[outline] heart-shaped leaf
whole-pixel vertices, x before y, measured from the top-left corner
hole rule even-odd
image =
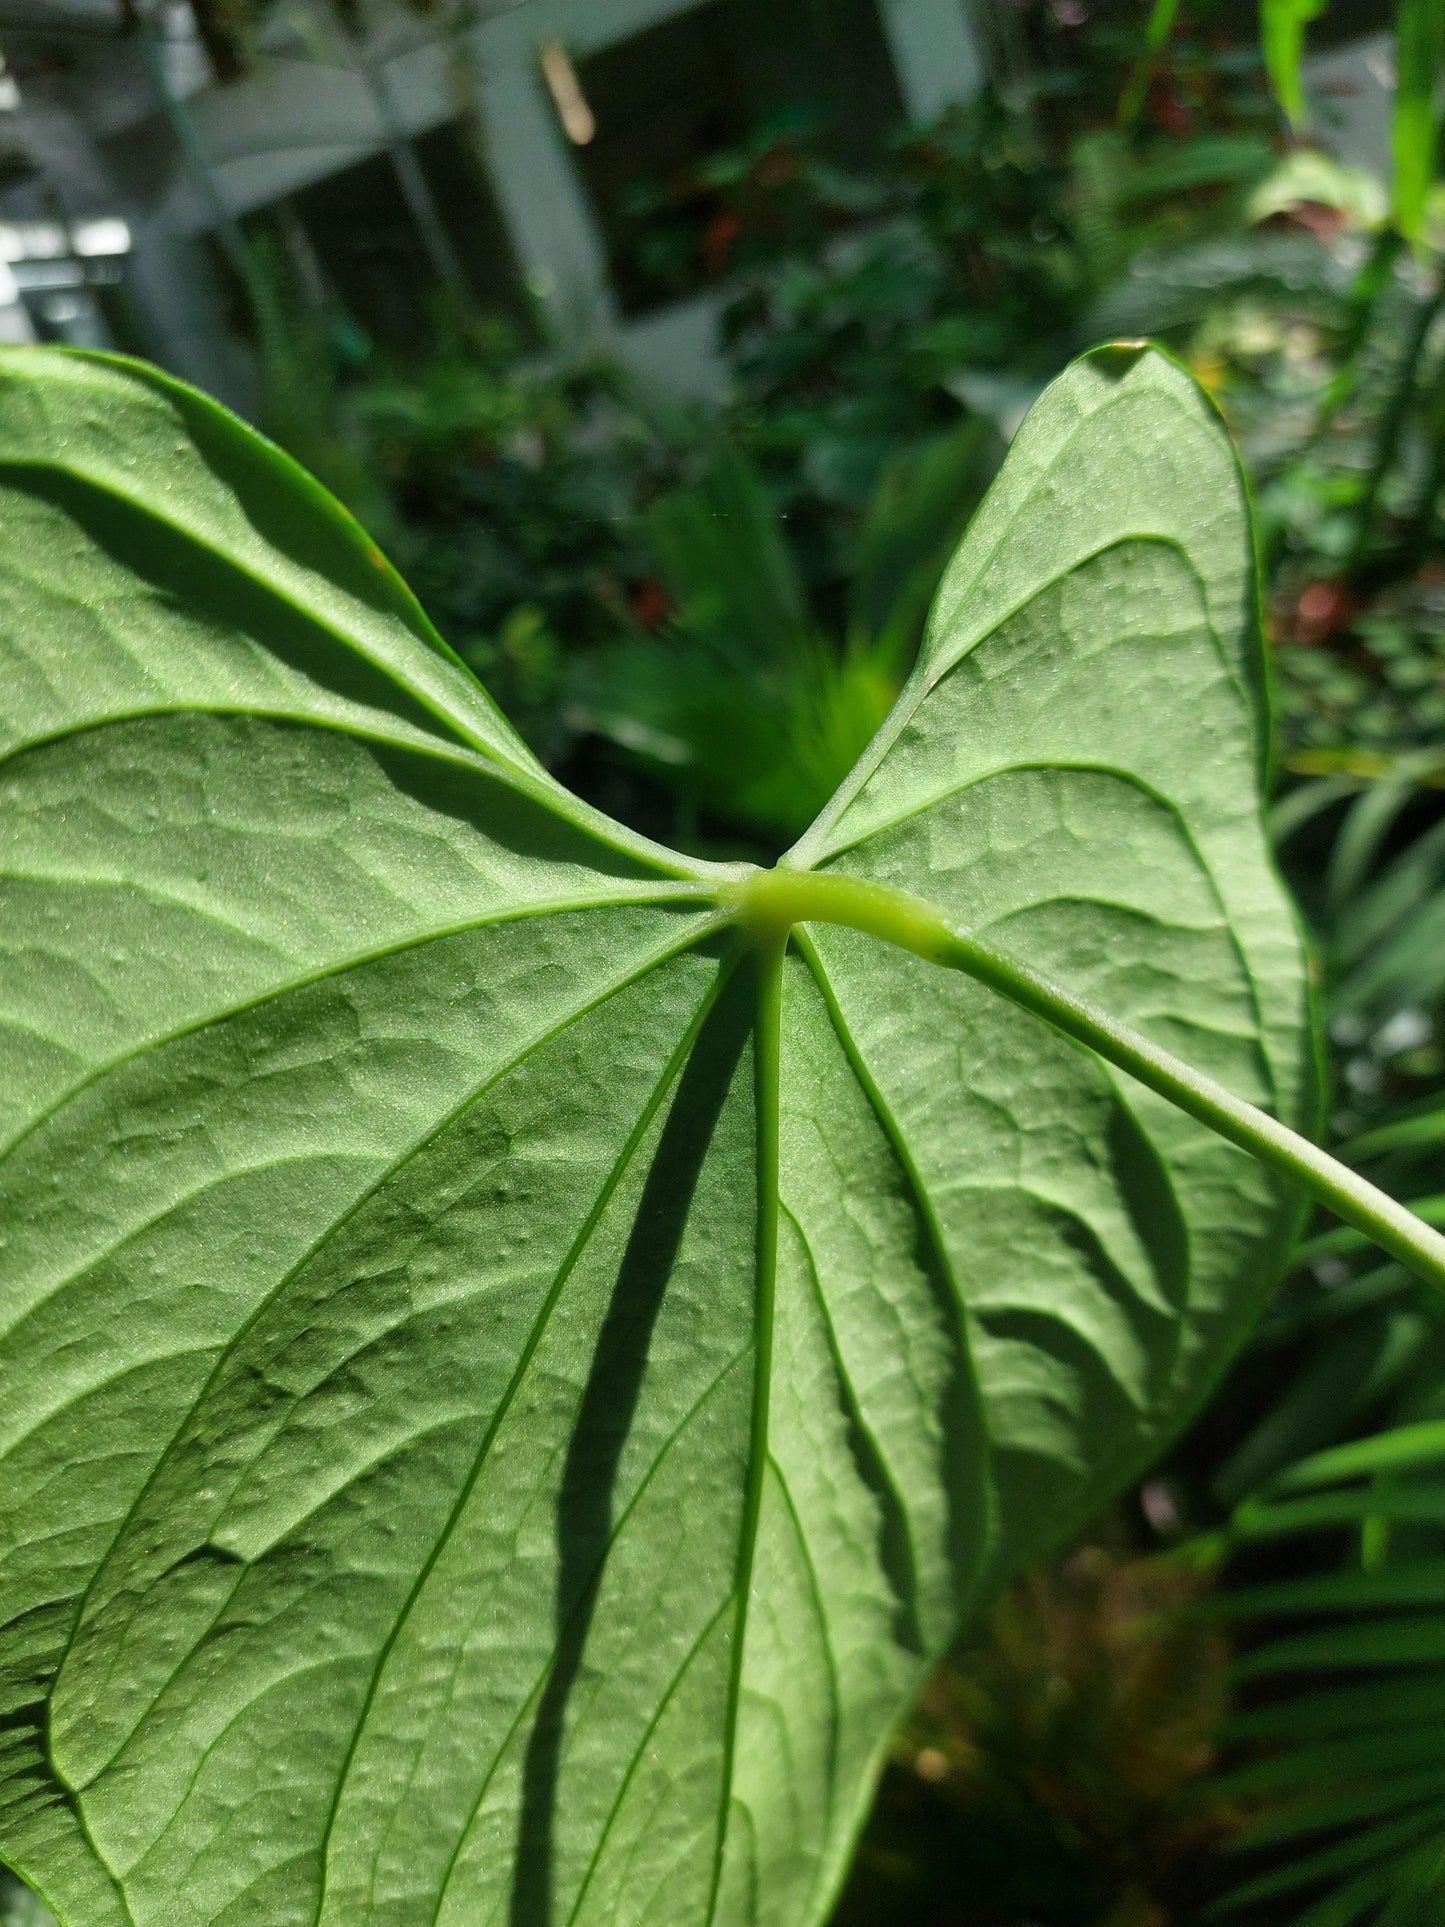
[[[1083,1521],[1195,1408],[1260,1301],[1290,1217],[1277,1183],[1249,1158],[992,989],[832,924],[769,945],[738,924],[739,869],[672,856],[580,805],[539,769],[355,526],[292,465],[207,401],[142,368],[21,350],[0,363],[0,1236],[0,1851],[74,1927],[808,1926],[827,1912],[892,1725],[968,1610],[1003,1577]],[[1189,379],[1156,353],[1117,350],[1077,363],[1036,406],[947,576],[920,665],[888,725],[791,863],[903,886],[1284,1118],[1299,1115],[1309,1083],[1301,953],[1259,830],[1260,680],[1247,515],[1229,444]]]

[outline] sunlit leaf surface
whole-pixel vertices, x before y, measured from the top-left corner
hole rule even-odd
[[[210,404],[142,369],[20,350],[0,366],[0,1852],[76,1927],[592,1927],[815,1922],[826,1914],[892,1724],[972,1603],[1114,1491],[1196,1407],[1267,1288],[1291,1210],[1251,1161],[992,992],[841,928],[801,933],[775,968],[717,913],[715,868],[668,854],[592,813],[545,777],[353,525],[289,464]],[[950,570],[919,667],[883,734],[794,858],[903,884],[1284,1117],[1308,1108],[1301,956],[1259,829],[1260,676],[1246,514],[1229,445],[1188,378],[1157,355],[1119,350],[1080,362],[1041,400]]]

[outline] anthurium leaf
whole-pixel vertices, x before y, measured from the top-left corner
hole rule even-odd
[[[738,873],[661,851],[570,798],[538,769],[351,522],[290,464],[206,401],[129,364],[25,349],[0,361],[0,1239],[0,1851],[74,1927],[804,1926],[825,1917],[892,1724],[965,1615],[1003,1575],[1080,1523],[1197,1405],[1267,1288],[1293,1209],[1251,1160],[1001,996],[849,930],[819,926],[781,951],[749,938],[729,910]],[[1040,400],[949,570],[916,673],[875,747],[789,861],[906,885],[1284,1117],[1308,1109],[1302,960],[1259,827],[1260,677],[1247,513],[1227,440],[1188,377],[1152,351],[1082,361]]]

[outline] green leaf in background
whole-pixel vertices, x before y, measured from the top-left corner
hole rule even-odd
[[[808,1926],[827,1915],[891,1728],[967,1612],[1135,1473],[1200,1403],[1268,1290],[1296,1215],[1278,1180],[1232,1145],[981,983],[830,924],[774,948],[745,934],[728,908],[742,872],[667,853],[579,804],[538,769],[357,528],[289,463],[203,398],[137,366],[21,349],[0,362],[0,1389],[0,1852],[73,1927]],[[1189,378],[1156,353],[1113,349],[1078,362],[1036,405],[945,578],[917,667],[883,731],[789,862],[905,887],[1286,1120],[1309,1113],[1311,1077],[1300,945],[1260,831],[1261,675],[1247,511],[1229,442]]]
[[[914,657],[939,580],[997,462],[996,437],[984,419],[972,417],[898,451],[885,465],[856,532],[842,637],[824,633],[810,609],[763,478],[738,451],[721,448],[698,481],[660,497],[643,522],[676,610],[664,634],[593,652],[574,679],[579,708],[591,726],[723,820],[786,844],[808,827],[888,714]]]
[[[1292,125],[1298,127],[1306,115],[1301,81],[1301,70],[1305,27],[1323,11],[1327,0],[1260,0],[1261,35],[1266,68],[1274,92]]]
[[[1410,241],[1420,238],[1429,192],[1434,181],[1440,116],[1442,72],[1445,68],[1445,0],[1398,0],[1395,41],[1396,80],[1391,131],[1391,145],[1394,170],[1391,213],[1400,232]]]
[[[1271,1629],[1236,1663],[1236,1681],[1245,1694],[1262,1681],[1270,1695],[1235,1715],[1228,1736],[1255,1756],[1215,1785],[1249,1815],[1231,1848],[1255,1863],[1215,1911],[1229,1919],[1269,1900],[1289,1927],[1430,1927],[1445,1904],[1445,1772],[1439,1738],[1445,1703],[1445,1422],[1405,1425],[1313,1456],[1280,1472],[1238,1509],[1232,1525],[1235,1541],[1247,1545],[1344,1526],[1357,1527],[1361,1561],[1236,1592],[1223,1601],[1231,1615]]]
[[[1144,50],[1134,64],[1121,95],[1117,116],[1118,124],[1124,128],[1132,128],[1144,103],[1157,59],[1167,44],[1173,29],[1179,6],[1179,0],[1152,0],[1144,32]]]

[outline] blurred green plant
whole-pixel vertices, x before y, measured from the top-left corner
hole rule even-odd
[[[1308,1458],[1279,1472],[1235,1511],[1224,1542],[1239,1566],[1298,1553],[1300,1544],[1325,1549],[1310,1570],[1232,1590],[1217,1602],[1231,1619],[1269,1628],[1236,1663],[1233,1682],[1247,1703],[1224,1728],[1225,1737],[1252,1757],[1216,1782],[1216,1793],[1254,1810],[1228,1847],[1254,1864],[1212,1914],[1258,1918],[1261,1906],[1295,1927],[1434,1927],[1445,1911],[1445,1761],[1439,1739],[1445,1712],[1445,1422],[1406,1425]]]
[[[1395,79],[1391,111],[1392,178],[1387,207],[1372,222],[1375,234],[1350,290],[1338,364],[1318,399],[1317,417],[1299,466],[1306,472],[1329,466],[1326,445],[1352,407],[1367,416],[1367,454],[1360,472],[1342,493],[1350,509],[1349,536],[1337,558],[1336,574],[1349,581],[1393,577],[1420,565],[1434,535],[1445,471],[1445,348],[1439,324],[1445,304],[1441,243],[1445,236],[1435,190],[1442,114],[1445,110],[1445,10],[1438,0],[1398,0],[1395,13]],[[1310,114],[1301,75],[1305,25],[1321,10],[1321,0],[1262,0],[1261,23],[1268,70],[1278,98],[1296,130],[1304,129]]]
[[[339,308],[310,316],[271,373],[271,432],[331,483],[397,553],[454,645],[488,680],[544,758],[579,781],[579,728],[600,717],[603,735],[684,802],[775,837],[786,834],[876,721],[908,655],[876,608],[863,620],[851,604],[874,501],[925,449],[992,428],[1006,440],[1041,384],[1082,339],[1185,324],[1246,282],[1267,294],[1305,284],[1338,309],[1343,282],[1331,251],[1305,233],[1240,233],[1253,200],[1277,172],[1241,49],[1213,43],[1182,9],[1123,36],[1090,29],[1079,41],[1090,84],[1117,87],[1147,54],[1148,82],[1125,131],[1068,74],[1012,106],[992,91],[899,139],[883,166],[866,176],[845,174],[814,153],[806,125],[774,123],[734,153],[709,157],[686,179],[637,188],[638,240],[701,247],[736,288],[723,331],[735,396],[720,425],[782,517],[794,583],[762,646],[755,628],[724,636],[726,600],[698,574],[728,572],[660,535],[667,510],[644,522],[641,510],[699,466],[695,449],[714,440],[694,422],[662,420],[615,368],[527,352],[510,328],[451,307],[438,315],[436,351],[411,365],[390,363],[362,340]],[[753,752],[726,808],[703,738],[723,715]],[[705,189],[709,220],[677,223]]]
[[[33,1892],[0,1866],[0,1927],[56,1927],[54,1917]]]
[[[811,254],[861,219],[877,215],[886,206],[886,190],[879,179],[839,167],[818,150],[827,131],[816,109],[800,108],[768,115],[738,147],[706,155],[665,178],[643,177],[633,182],[625,194],[614,266],[624,280],[659,301],[686,297],[698,286],[783,259]]]
[[[1445,11],[1437,0],[1397,0],[1395,11],[1395,77],[1391,116],[1392,188],[1389,219],[1396,234],[1412,243],[1420,241],[1425,231],[1430,190],[1435,180],[1442,107],[1441,80],[1445,73]],[[1310,115],[1301,73],[1307,24],[1322,12],[1327,0],[1261,0],[1260,14],[1263,49],[1271,84],[1293,128],[1302,129]]]
[[[1380,772],[1396,754],[1445,740],[1445,587],[1438,569],[1377,601],[1354,620],[1344,645],[1325,648],[1283,643],[1276,650],[1280,742],[1291,767],[1303,773],[1345,766]]]
[[[627,628],[630,596],[650,566],[636,528],[636,507],[649,467],[665,459],[658,436],[626,404],[621,374],[605,362],[577,367],[528,364],[506,325],[494,318],[459,315],[442,350],[410,365],[372,358],[326,391],[327,347],[298,333],[296,353],[271,377],[265,425],[279,443],[323,478],[408,571],[453,647],[487,683],[534,748],[555,763],[572,744],[558,703],[571,656]]]
[[[854,533],[848,578],[835,618],[814,606],[761,475],[740,452],[723,442],[700,480],[662,496],[645,512],[643,527],[667,588],[669,614],[655,635],[640,634],[579,661],[572,686],[576,720],[605,737],[675,791],[683,806],[682,828],[695,834],[698,811],[768,847],[781,848],[806,829],[883,721],[913,661],[937,582],[997,462],[996,441],[985,422],[969,417],[957,427],[897,451],[886,465]]]
[[[1311,929],[1320,973],[1320,993],[1333,1059],[1332,1133],[1335,1153],[1434,1223],[1445,1218],[1445,762],[1438,748],[1390,761],[1359,756],[1294,785],[1274,807],[1272,831]],[[1209,1476],[1208,1503],[1230,1506],[1305,1454],[1349,1440],[1365,1429],[1445,1416],[1445,1302],[1392,1263],[1379,1263],[1347,1231],[1326,1221],[1295,1250],[1284,1287],[1262,1321],[1236,1382],[1247,1389],[1240,1418]]]
[[[1336,240],[1273,228],[1235,256],[1240,278],[1197,303],[1198,325],[1173,337],[1225,411],[1255,486],[1270,638],[1274,644],[1279,748],[1287,765],[1307,774],[1325,756],[1361,752],[1388,759],[1439,742],[1445,723],[1445,600],[1439,515],[1445,475],[1445,334],[1437,269],[1397,251],[1360,314],[1358,288],[1336,272],[1348,249],[1358,253],[1363,236],[1338,207]],[[1293,287],[1249,277],[1270,250],[1287,246],[1296,268]],[[1155,314],[1172,298],[1181,319],[1191,313],[1188,297],[1168,289]],[[1311,254],[1327,271],[1309,272]]]
[[[1219,1626],[1195,1611],[1212,1582],[1206,1565],[1132,1552],[1119,1519],[1108,1519],[1103,1534],[1017,1582],[995,1608],[982,1635],[939,1671],[893,1747],[874,1819],[864,1836],[835,1927],[903,1919],[913,1927],[974,1927],[1024,1921],[1050,1927],[1154,1927],[1175,1915],[1167,1897],[1196,1877],[1203,1857],[1235,1824],[1235,1807],[1207,1781],[1227,1703],[1229,1651]],[[959,1891],[957,1868],[970,1870],[966,1893]]]
[[[570,662],[635,626],[653,566],[638,524],[638,503],[674,477],[693,424],[644,410],[623,372],[606,360],[525,355],[513,331],[497,319],[464,314],[444,319],[438,351],[414,365],[373,362],[343,396],[344,418],[370,473],[386,493],[389,545],[455,649],[486,681],[537,751],[556,764],[573,742],[562,703]]]
[[[874,179],[852,184],[846,212],[868,211],[869,221],[844,233],[836,172],[817,175],[800,159],[783,171],[793,212],[787,229],[816,237],[812,249],[764,259],[746,276],[725,314],[723,339],[736,390],[735,430],[795,511],[813,518],[824,550],[831,511],[857,511],[892,447],[955,419],[961,406],[981,408],[1009,433],[1038,387],[1083,339],[1090,309],[1131,262],[1237,229],[1249,195],[1274,165],[1273,150],[1258,129],[1236,125],[1228,114],[1181,139],[1150,127],[1129,135],[1076,114],[1044,121],[987,89],[929,126],[903,135]],[[746,261],[753,202],[742,195],[733,211],[739,261]],[[810,218],[798,211],[815,181],[817,202]],[[1007,376],[1005,386],[979,389],[979,375]]]
[[[1217,1547],[1231,1562],[1213,1610],[1251,1635],[1232,1677],[1241,1708],[1220,1730],[1236,1761],[1212,1790],[1247,1816],[1225,1850],[1246,1860],[1209,1916],[1310,1927],[1434,1927],[1445,1896],[1445,1775],[1438,1744],[1445,1678],[1445,1304],[1390,1263],[1377,1264],[1346,1228],[1327,1224],[1304,1241],[1236,1379],[1270,1388],[1212,1476],[1212,1500],[1235,1508]],[[1359,750],[1338,755],[1281,797],[1272,827],[1312,923],[1336,1068],[1336,1152],[1432,1222],[1445,1223],[1445,764],[1437,745],[1393,761]]]

